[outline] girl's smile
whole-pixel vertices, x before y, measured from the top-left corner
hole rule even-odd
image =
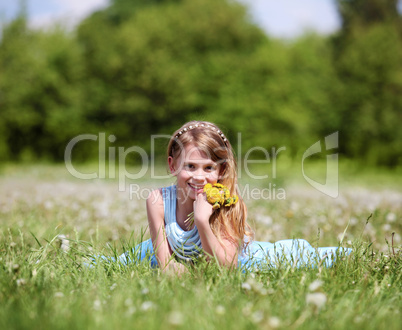
[[[195,191],[196,191],[197,194],[202,192],[203,190],[204,185],[196,185],[189,183],[188,182],[189,187]]]

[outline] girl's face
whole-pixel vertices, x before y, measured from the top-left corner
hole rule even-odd
[[[221,176],[219,176],[221,165],[211,160],[207,155],[192,144],[188,144],[183,150],[178,158],[169,157],[168,160],[171,173],[177,177],[177,184],[178,194],[185,198],[190,198],[191,200],[195,200],[197,195],[203,192],[203,186],[208,183],[215,184]]]

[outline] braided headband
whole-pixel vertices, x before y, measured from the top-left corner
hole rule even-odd
[[[175,137],[175,139],[178,139],[181,135],[190,130],[196,128],[200,127],[209,128],[216,132],[222,139],[225,144],[227,143],[227,140],[224,134],[217,128],[211,125],[202,123],[200,124],[189,125],[189,126],[184,128],[178,132],[178,133]]]

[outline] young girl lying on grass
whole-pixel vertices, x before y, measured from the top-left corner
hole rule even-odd
[[[181,272],[186,268],[181,261],[192,261],[201,254],[214,259],[221,265],[229,267],[241,267],[248,270],[261,269],[265,267],[275,267],[278,261],[283,259],[297,267],[316,267],[320,262],[330,267],[336,256],[350,254],[350,249],[331,247],[314,249],[306,240],[284,240],[273,243],[255,241],[253,234],[247,220],[247,211],[244,201],[238,192],[237,179],[237,166],[230,142],[215,124],[202,121],[192,121],[185,124],[172,135],[168,147],[168,163],[170,171],[177,179],[176,185],[154,190],[147,200],[147,212],[151,239],[143,242],[132,250],[120,256],[119,260],[125,264],[142,260],[148,260],[154,268],[158,266],[164,271],[170,269]]]

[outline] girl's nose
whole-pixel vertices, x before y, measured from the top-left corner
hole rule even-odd
[[[200,181],[204,180],[206,175],[205,176],[205,172],[201,169],[198,170],[194,173],[193,178]]]

